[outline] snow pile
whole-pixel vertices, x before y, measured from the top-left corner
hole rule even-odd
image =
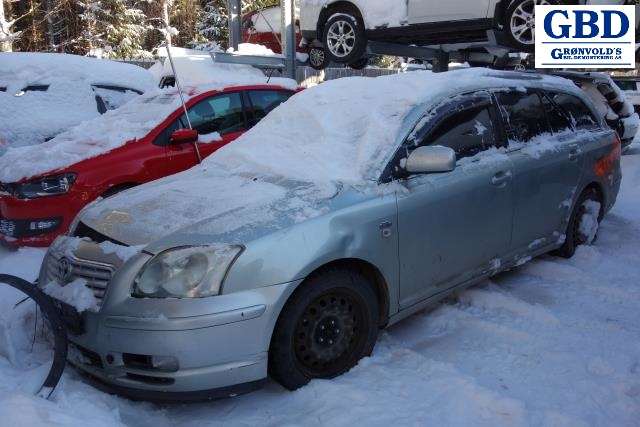
[[[44,293],[56,299],[66,303],[75,308],[80,313],[87,311],[97,311],[98,307],[98,303],[91,289],[87,287],[87,281],[83,279],[77,279],[62,286],[56,282],[50,282],[41,288]]]
[[[142,68],[133,65],[72,55],[40,53],[0,53],[0,86],[4,91],[0,90],[0,154],[9,147],[13,147],[38,144],[83,121],[99,116],[93,85],[103,85],[130,88],[143,92],[154,88],[156,84],[151,74]],[[104,101],[113,108],[139,95],[133,91],[123,93],[101,90],[100,96],[108,92],[113,95]],[[49,86],[44,90],[21,91],[29,86]],[[120,100],[114,99],[115,94],[119,96]]]
[[[579,230],[581,234],[587,237],[586,241],[589,245],[594,239],[598,230],[599,225],[598,222],[598,218],[600,211],[600,203],[592,200],[588,200],[584,202],[584,207],[585,211],[583,215],[580,219]]]
[[[239,43],[237,51],[232,48],[228,48],[227,52],[232,53],[236,53],[242,55],[267,56],[285,57],[281,54],[276,54],[270,49],[262,45],[249,43]]]

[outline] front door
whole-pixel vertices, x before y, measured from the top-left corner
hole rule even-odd
[[[425,131],[416,130],[415,135],[425,134],[415,145],[443,145],[455,149],[458,159],[456,168],[451,172],[426,174],[410,176],[406,181],[407,192],[398,192],[398,211],[400,278],[400,309],[406,308],[422,300],[499,266],[501,254],[509,247],[512,215],[511,161],[495,149],[494,123],[496,118],[492,106],[486,98],[480,97],[471,102],[456,102],[444,108],[450,110]]]
[[[187,109],[192,128],[199,132],[198,146],[200,154],[203,159],[211,154],[221,147],[234,140],[247,130],[247,123],[243,106],[241,92],[230,92],[212,96],[200,101]],[[197,157],[193,143],[174,144],[169,141],[167,147],[168,173],[172,174],[189,168],[197,164]],[[184,113],[177,121],[179,127],[187,127]]]

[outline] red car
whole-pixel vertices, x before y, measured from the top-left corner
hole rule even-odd
[[[186,105],[193,130],[188,129],[186,117],[176,92],[161,91],[147,94],[119,109],[74,128],[41,145],[11,150],[0,158],[0,239],[17,246],[48,246],[55,237],[65,232],[78,212],[90,202],[100,197],[107,197],[128,188],[188,169],[198,163],[196,143],[202,159],[240,136],[269,112],[295,93],[294,89],[273,85],[252,85],[210,90],[191,90],[186,97]]]
[[[242,37],[243,43],[250,43],[264,46],[278,54],[282,54],[281,17],[281,7],[269,7],[261,9],[243,15],[242,20]],[[300,30],[299,20],[296,19],[295,23],[296,35],[296,51],[303,53],[307,53],[307,49],[299,46],[302,38]]]

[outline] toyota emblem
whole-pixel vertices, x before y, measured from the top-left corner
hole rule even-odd
[[[62,283],[68,283],[71,278],[73,270],[73,267],[69,259],[65,258],[61,258],[58,264],[58,274],[59,278]]]

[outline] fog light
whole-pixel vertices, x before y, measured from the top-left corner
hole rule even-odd
[[[159,370],[167,372],[176,372],[179,368],[178,359],[174,357],[170,356],[151,356],[153,368]]]

